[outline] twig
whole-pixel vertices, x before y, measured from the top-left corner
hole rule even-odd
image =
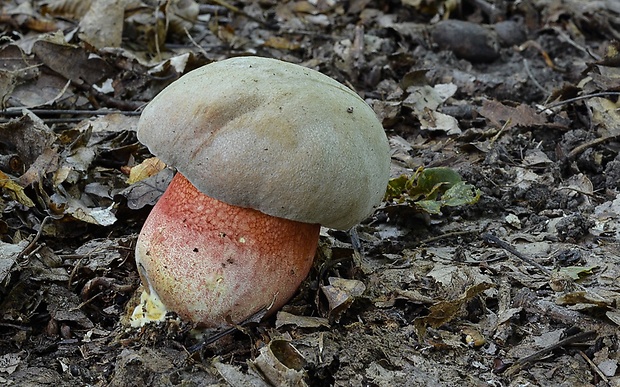
[[[575,326],[584,331],[590,331],[594,330],[601,331],[601,322],[581,313],[556,304],[555,302],[543,299],[531,290],[527,288],[521,288],[513,298],[513,308],[522,308],[528,313],[535,315],[542,316],[554,322],[571,326]]]
[[[512,254],[526,263],[536,267],[542,272],[547,275],[551,275],[551,271],[546,268],[518,251],[513,246],[497,237],[494,235],[487,233],[481,235],[483,239],[486,243],[495,244]]]
[[[100,293],[97,293],[93,296],[74,307],[69,310],[71,312],[78,310],[89,304],[93,301],[98,298],[102,295],[102,292],[98,292]]]
[[[582,357],[591,367],[599,376],[605,383],[609,383],[609,380],[596,364],[582,351],[581,350],[577,352],[582,356]]]
[[[528,60],[524,58],[523,62],[525,70],[528,75],[533,82],[536,87],[543,92],[546,96],[550,94],[549,91],[544,88],[538,81],[534,76],[530,69]]]
[[[479,232],[475,230],[471,230],[469,231],[459,231],[451,232],[436,236],[428,238],[419,242],[421,244],[426,244],[437,241],[442,239],[449,238],[457,236],[466,235],[474,233],[478,233]]]
[[[578,146],[571,151],[567,156],[568,159],[571,160],[575,158],[580,154],[589,148],[606,142],[610,140],[614,140],[615,139],[620,138],[620,135],[612,135],[595,139],[584,144]]]
[[[63,109],[29,109],[26,107],[12,107],[4,110],[0,110],[0,116],[9,117],[9,118],[0,119],[0,123],[6,123],[10,121],[10,117],[19,117],[23,115],[24,109],[26,109],[41,118],[43,122],[47,124],[80,122],[85,119],[82,117],[75,117],[76,116],[96,116],[116,114],[120,114],[128,116],[137,116],[141,114],[141,111],[113,110],[101,110],[103,109],[91,110]],[[43,118],[49,115],[72,115],[74,117],[62,118]]]
[[[562,105],[571,103],[586,99],[597,97],[612,96],[620,96],[620,92],[608,91],[610,92],[600,92],[579,96],[572,98],[553,103],[549,105],[545,106],[543,110],[551,109]]]
[[[240,323],[236,324],[229,328],[227,328],[210,336],[204,340],[188,348],[187,351],[190,353],[194,353],[199,351],[206,346],[213,343],[230,334],[237,330],[241,330],[242,332],[244,331],[238,328],[244,327],[250,323],[260,321],[267,311],[269,310],[270,306],[268,307],[264,307]]]
[[[184,28],[184,33],[185,31],[186,35],[192,44],[202,53],[205,58],[209,58],[209,56],[204,48],[197,43],[193,38],[187,29],[188,28]]]
[[[109,115],[113,114],[134,115],[141,115],[139,111],[131,110],[133,111],[119,110],[89,110],[67,109],[27,109],[38,116],[43,115],[90,115],[88,116],[97,115]],[[12,107],[4,110],[0,110],[0,116],[10,116],[8,117],[22,116],[24,107]]]
[[[505,130],[511,123],[511,118],[508,118],[504,124],[496,134],[489,142],[489,146],[492,146],[495,142]]]
[[[85,83],[81,83],[73,81],[71,83],[80,90],[87,93],[95,99],[102,102],[107,106],[110,106],[122,110],[137,110],[143,107],[146,103],[138,101],[132,101],[122,100],[109,96],[98,91],[91,86]],[[92,99],[88,99],[93,103]]]
[[[435,237],[428,238],[419,242],[420,245],[427,244],[439,240],[456,236],[466,235],[474,233],[480,233],[476,230],[472,230],[470,231],[459,231],[446,233]],[[488,264],[502,260],[506,259],[505,255],[499,256],[492,259],[480,260],[459,261],[458,264],[463,264],[473,266],[475,265]],[[454,263],[456,260],[446,259],[446,261]]]
[[[227,328],[220,332],[214,334],[210,336],[206,339],[188,348],[187,351],[190,353],[194,353],[199,351],[206,346],[213,343],[230,334],[237,330],[236,326],[231,328]]]
[[[554,351],[554,350],[567,345],[591,339],[597,335],[596,331],[588,331],[586,332],[582,332],[559,341],[528,356],[519,359],[506,370],[505,375],[509,376],[514,374],[528,364],[541,358]]]
[[[40,225],[39,229],[33,240],[17,255],[16,260],[16,261],[20,260],[34,249],[35,245],[41,236],[45,225],[52,217],[50,216],[46,216],[42,221]]]
[[[0,322],[0,327],[7,327],[16,329],[24,331],[32,331],[33,328],[28,326],[24,325],[13,324],[5,322]]]
[[[600,56],[597,55],[591,52],[586,48],[578,44],[567,34],[558,27],[552,27],[552,28],[559,36],[559,37],[563,39],[568,43],[577,49],[590,56],[597,61],[601,59]]]

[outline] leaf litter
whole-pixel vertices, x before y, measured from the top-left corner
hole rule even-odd
[[[0,7],[0,210],[0,382],[9,385],[301,385],[317,386],[532,385],[619,386],[618,347],[620,259],[620,179],[618,85],[620,10],[615,2],[545,1],[349,1],[243,2],[182,0],[165,2],[55,0],[46,2],[9,0]],[[392,178],[385,204],[351,233],[323,230],[316,266],[296,296],[274,318],[234,324],[229,331],[195,334],[191,325],[170,315],[164,322],[131,329],[127,316],[137,303],[139,280],[132,256],[136,237],[149,211],[169,182],[173,172],[156,161],[136,139],[135,128],[140,109],[166,86],[186,72],[209,62],[237,55],[262,55],[317,68],[355,90],[376,110],[391,141]]]

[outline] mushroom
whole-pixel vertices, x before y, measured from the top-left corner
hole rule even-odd
[[[181,317],[204,327],[220,327],[241,321],[264,309],[273,312],[285,304],[294,294],[311,269],[319,237],[320,226],[347,230],[369,216],[380,202],[387,186],[390,160],[387,138],[372,109],[352,90],[315,70],[277,60],[255,57],[239,57],[209,64],[188,73],[167,87],[145,107],[138,125],[138,138],[151,152],[177,171],[170,185],[150,213],[139,235],[136,248],[136,261],[145,290],[143,304],[176,312]],[[163,315],[143,309],[133,315]]]

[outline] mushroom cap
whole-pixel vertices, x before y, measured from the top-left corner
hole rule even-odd
[[[235,206],[252,208],[269,215],[306,223],[318,223],[330,228],[348,229],[370,215],[383,197],[389,176],[390,155],[386,135],[373,110],[353,91],[318,71],[278,60],[256,57],[238,57],[210,64],[189,72],[163,90],[145,108],[138,125],[138,139],[149,147],[150,151],[166,163],[179,171],[204,194]]]

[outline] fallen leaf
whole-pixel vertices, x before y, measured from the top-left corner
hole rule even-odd
[[[261,373],[270,384],[274,386],[287,386],[296,387],[308,386],[304,380],[304,375],[303,368],[306,362],[304,358],[301,354],[289,341],[281,339],[276,339],[271,341],[268,345],[260,349],[259,356],[251,363],[261,371]]]
[[[362,295],[366,288],[364,284],[360,281],[340,278],[336,277],[329,277],[328,280],[331,285],[325,286],[321,286],[321,290],[328,300],[329,306],[329,312],[328,314],[330,321],[339,321],[343,314],[351,305],[356,298]]]
[[[13,181],[13,179],[4,173],[5,172],[0,171],[0,188],[7,190],[12,193],[16,200],[20,203],[28,207],[34,207],[34,202],[24,193],[24,189],[20,185]]]
[[[263,378],[258,375],[249,374],[245,372],[238,366],[222,363],[220,357],[215,357],[211,363],[221,378],[231,386],[266,387],[271,387],[272,385],[266,382]]]
[[[0,241],[0,284],[3,284],[9,280],[10,280],[10,273],[11,273],[18,255],[25,249],[29,242],[27,240],[23,240],[18,244],[13,244],[7,243]]]
[[[402,175],[389,181],[385,197],[385,201],[394,201],[397,203],[408,203],[430,214],[441,214],[441,207],[446,206],[458,206],[475,204],[480,199],[481,191],[475,188],[473,185],[463,182],[459,174],[455,171],[449,168],[437,167],[439,168],[419,168],[413,176],[409,178],[404,175]]]
[[[615,103],[608,99],[599,97],[594,97],[586,100],[588,106],[592,112],[592,121],[603,131],[605,136],[615,136],[620,135],[620,115],[619,111],[620,107],[620,103]]]
[[[80,31],[79,38],[98,49],[109,47],[120,47],[122,40],[123,24],[124,20],[125,0],[98,0],[91,3],[90,8],[81,19],[79,25]]]
[[[0,356],[0,372],[5,373],[9,375],[16,371],[17,367],[22,363],[22,356],[24,355],[23,351],[18,353],[8,353]]]
[[[147,205],[154,205],[165,191],[175,173],[170,169],[166,168],[159,173],[138,182],[132,185],[120,192],[120,195],[124,196],[127,200],[127,204],[129,208],[134,210],[142,208]]]
[[[286,325],[292,325],[299,328],[315,328],[324,327],[329,328],[330,326],[328,319],[320,317],[308,316],[300,316],[289,313],[282,311],[277,312],[276,325],[276,329]]]
[[[155,175],[161,171],[166,167],[166,164],[156,157],[145,159],[142,163],[132,168],[131,168],[129,176],[127,183],[130,185]]]
[[[516,107],[512,107],[502,104],[501,102],[489,100],[484,100],[483,105],[478,111],[479,114],[486,118],[497,128],[503,128],[508,129],[516,126],[521,127],[537,127],[545,125],[547,121],[544,115],[540,114],[534,109],[524,104],[520,104]]]
[[[288,50],[297,50],[301,48],[299,44],[283,37],[271,36],[264,43],[265,46],[277,49]]]
[[[92,85],[110,76],[112,69],[103,59],[97,56],[91,56],[82,48],[67,44],[61,44],[55,43],[45,40],[39,40],[33,44],[33,53],[47,66],[54,71],[61,75],[66,79],[79,84],[86,82],[87,85]]]
[[[108,208],[101,207],[89,208],[81,201],[73,198],[69,198],[66,205],[65,213],[78,220],[88,223],[101,226],[109,226],[115,223],[117,219],[112,211],[112,207],[106,207]]]
[[[591,292],[585,291],[575,291],[569,293],[563,294],[556,299],[556,304],[561,305],[565,305],[586,304],[604,308],[610,307],[615,303],[611,300],[608,300],[597,295]]]
[[[442,325],[452,320],[458,316],[461,309],[466,303],[486,290],[495,286],[491,283],[480,283],[467,289],[463,295],[455,300],[441,301],[435,304],[429,308],[429,314],[426,316],[417,318],[413,321],[419,338],[423,338],[425,336],[427,327],[437,328]]]

